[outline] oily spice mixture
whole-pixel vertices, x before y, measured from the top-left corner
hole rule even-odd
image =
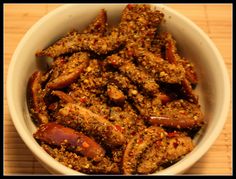
[[[193,138],[206,122],[201,111],[198,96],[193,92],[198,80],[194,65],[187,59],[179,55],[176,46],[176,42],[171,34],[167,32],[160,32],[159,28],[164,19],[164,14],[149,5],[129,4],[123,10],[119,24],[113,27],[108,26],[106,10],[102,9],[94,20],[81,32],[74,30],[70,32],[50,46],[43,50],[36,52],[36,58],[49,57],[54,60],[48,67],[47,71],[35,71],[29,79],[27,90],[27,99],[29,111],[33,121],[37,127],[37,131],[33,135],[45,151],[58,161],[68,167],[83,173],[92,174],[149,174],[162,170],[176,162],[193,150],[194,146]]]

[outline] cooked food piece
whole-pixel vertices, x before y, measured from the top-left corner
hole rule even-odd
[[[80,75],[88,65],[89,59],[89,57],[87,53],[83,53],[83,52],[81,53],[76,53],[71,56],[68,60],[68,61],[63,68],[63,70],[61,74],[56,78],[48,82],[47,87],[51,89],[58,89],[63,88],[74,82]]]
[[[178,128],[180,129],[185,128],[190,128],[188,129],[196,128],[201,126],[205,123],[204,121],[204,117],[200,109],[200,106],[181,99],[182,100],[177,100],[170,102],[159,111],[159,115],[155,116],[151,116],[147,117],[147,120],[149,124],[167,127]]]
[[[198,79],[197,74],[195,70],[194,64],[190,62],[186,59],[184,58],[182,58],[178,60],[178,64],[179,63],[184,67],[185,71],[185,76],[187,80],[192,84],[190,85],[196,86],[198,82]]]
[[[93,41],[97,39],[101,36],[105,34],[107,30],[107,17],[106,12],[103,8],[96,18],[91,22],[87,28],[83,30],[82,34],[79,34],[78,31],[74,30],[70,32],[64,37],[60,39],[55,43],[44,50],[36,53],[36,56],[40,57],[43,56],[48,56],[54,58],[64,54],[77,52],[81,50],[81,49],[86,50],[90,50],[89,49],[88,45],[87,48],[82,48],[83,44],[83,40],[92,40],[93,38]],[[89,35],[87,35],[87,39],[85,34],[94,34],[89,39]],[[92,43],[89,45],[94,45],[93,42],[89,42]]]
[[[193,66],[189,63],[188,65],[184,65],[185,69],[185,78],[181,80],[181,84],[183,87],[183,91],[186,95],[188,97],[189,101],[197,104],[198,102],[197,96],[194,94],[192,88],[191,83],[194,85],[196,85],[197,81],[197,75],[195,71],[191,66]],[[171,63],[174,64],[184,64],[183,61],[177,52],[176,43],[171,34],[169,33],[164,33],[164,41],[163,39],[165,46],[165,59]]]
[[[87,109],[75,104],[68,103],[66,106],[59,111],[60,119],[57,121],[60,123],[73,128],[80,128],[84,131],[95,137],[99,137],[101,141],[105,143],[111,147],[115,147],[119,146],[123,144],[125,140],[123,135],[121,131],[115,126],[107,120],[105,119],[101,116],[94,113]]]
[[[112,55],[107,57],[104,61],[104,66],[109,66],[109,65],[115,68],[119,68],[121,66],[125,63],[126,59],[125,59],[121,57],[116,54],[112,54]]]
[[[142,132],[133,137],[127,145],[124,154],[123,162],[123,166],[124,174],[137,174],[135,173],[143,174],[147,174],[152,173],[160,168],[163,164],[171,162],[176,162],[180,157],[185,155],[192,151],[194,146],[190,137],[186,136],[185,134],[176,132],[168,133],[160,127],[155,127],[153,126],[146,129]]]
[[[108,81],[111,83],[113,83],[126,94],[127,94],[129,98],[130,97],[137,94],[138,92],[137,86],[134,85],[128,77],[124,76],[124,75],[117,72],[113,72],[115,73],[110,73],[108,76]]]
[[[118,130],[122,131],[122,132],[125,137],[127,143],[134,135],[135,135],[141,131],[143,131],[146,127],[143,121],[136,113],[132,107],[132,106],[127,103],[125,103],[123,107],[123,109],[120,107],[111,107],[110,111],[109,120],[113,124],[115,125]]]
[[[192,139],[188,136],[187,136],[183,133],[177,132],[173,131],[175,132],[168,133],[167,140],[166,156],[165,157],[167,162],[173,162],[177,160],[181,157],[187,154],[193,150],[194,146]],[[161,164],[166,163],[164,159]]]
[[[137,173],[142,174],[147,174],[152,173],[159,170],[162,163],[165,159],[167,143],[166,139],[160,139],[162,140],[158,140],[151,145],[145,152],[142,156],[142,157],[139,161],[139,163],[137,169]]]
[[[107,92],[109,99],[113,102],[117,104],[121,104],[120,105],[124,104],[125,98],[125,96],[122,91],[119,90],[117,86],[113,85],[108,85],[107,88]]]
[[[175,40],[172,38],[171,34],[167,33],[165,33],[163,34],[167,37],[163,38],[166,40],[164,40],[165,42],[165,59],[171,63],[176,64],[179,58],[180,58],[178,54],[176,53],[177,49],[175,44],[176,44]]]
[[[97,60],[93,59],[89,61],[89,66],[86,68],[84,73],[82,74],[81,75],[79,81],[77,82],[80,89],[81,87],[85,92],[88,91],[97,94],[103,94],[107,84],[108,83],[106,74],[107,73],[102,71],[102,67],[99,61],[100,60]]]
[[[36,57],[50,57],[55,59],[57,57],[63,54],[75,52],[76,51],[76,47],[75,45],[77,41],[76,36],[77,38],[78,33],[77,31],[73,31],[68,33],[67,33],[64,37],[55,42],[52,46],[50,46],[45,49],[41,51],[36,52]]]
[[[110,108],[108,104],[106,103],[105,103],[99,102],[101,103],[94,104],[88,107],[89,110],[98,115],[102,117],[107,120],[109,120]]]
[[[107,98],[104,90],[104,92],[103,93],[101,89],[99,89],[102,82],[101,80],[101,84],[98,79],[94,77],[93,80],[88,82],[84,83],[80,81],[79,84],[75,84],[71,85],[72,91],[71,91],[68,93],[73,99],[76,104],[82,107],[84,107],[90,110],[94,113],[102,116],[103,118],[108,119],[109,114],[110,110],[109,104],[107,104]],[[88,79],[92,79],[92,78],[89,77]]]
[[[109,56],[107,60],[109,64],[113,65],[114,63],[114,67],[117,67],[118,65],[118,68],[122,74],[123,74],[126,76],[136,84],[140,86],[142,88],[147,92],[151,94],[154,94],[158,92],[158,85],[155,81],[155,79],[150,76],[150,75],[136,67],[133,63],[127,60],[115,55],[111,55],[113,56]]]
[[[42,88],[41,85],[42,72],[38,71],[37,71],[33,73],[28,82],[27,89],[27,102],[29,110],[30,113],[32,118],[37,125],[44,124],[48,123],[49,119],[49,116],[46,109],[46,105],[44,101],[44,97],[45,93]]]
[[[97,34],[104,35],[107,31],[107,25],[108,27],[107,20],[107,14],[105,10],[106,9],[101,9],[98,15],[88,26],[84,31],[83,29],[83,33],[88,34]]]
[[[142,157],[146,152],[151,145],[152,147],[154,143],[161,141],[165,138],[166,132],[161,128],[153,126],[153,127],[148,128],[143,131],[132,138],[127,145],[124,153],[123,160],[123,168],[124,174],[133,174],[137,173],[137,168],[139,164],[139,162],[142,158]],[[156,165],[155,163],[151,165]]]
[[[105,55],[117,49],[123,44],[124,44],[124,38],[120,37],[118,33],[113,33],[113,34],[109,36],[105,36],[101,37],[100,35],[94,34],[83,34],[73,33],[73,34],[68,36],[68,35],[62,38],[56,42],[52,45],[45,49],[36,53],[36,56],[40,57],[42,56],[46,56],[54,58],[58,57],[58,56],[81,51],[88,51],[93,52],[99,55]]]
[[[68,103],[74,103],[74,101],[72,97],[65,93],[61,91],[52,91],[51,94],[54,95],[58,96],[63,102]]]
[[[126,39],[127,43],[135,43],[142,47],[144,47],[148,48],[151,44],[151,42],[154,37],[158,27],[161,23],[163,19],[164,15],[163,13],[157,10],[153,10],[150,5],[140,4],[128,4],[124,9],[122,13],[121,20],[118,26],[119,26],[119,30],[122,35],[126,36]]]
[[[54,122],[48,122],[50,123],[40,125],[38,129],[34,134],[34,137],[38,140],[46,143],[50,145],[54,145],[59,146],[63,145],[68,149],[82,155],[87,157],[96,161],[100,161],[104,156],[105,154],[105,150],[98,144],[92,139],[80,132],[78,132],[70,128],[65,127]]]
[[[194,93],[192,87],[190,83],[187,79],[185,79],[181,81],[182,89],[184,90],[182,90],[183,92],[186,96],[188,100],[189,101],[193,103],[198,104],[198,98]]]
[[[160,93],[155,94],[151,100],[149,97],[143,95],[138,89],[128,78],[123,75],[119,74],[114,74],[116,75],[110,75],[109,80],[115,83],[128,97],[132,102],[132,103],[136,108],[142,116],[149,116],[152,114],[156,114],[156,111],[159,111],[160,106],[162,102],[160,96],[159,98]],[[144,93],[146,92],[145,90]]]
[[[47,83],[51,77],[53,73],[53,70],[52,69],[48,69],[48,70],[45,71],[47,72],[43,72],[41,78],[41,87],[44,88],[45,88],[45,84],[47,84]]]
[[[77,103],[81,106],[86,107],[99,104],[103,103],[103,101],[93,93],[83,88],[79,87],[76,88],[78,89],[69,92],[70,96],[72,97],[75,102],[76,103]]]
[[[90,160],[89,161],[87,157],[83,157],[73,152],[68,151],[64,148],[63,147],[59,148],[52,148],[51,146],[44,144],[42,144],[42,146],[45,150],[50,155],[58,161],[68,167],[81,172],[91,174],[102,174],[100,173],[109,174],[118,174],[120,173],[119,168],[116,163],[113,163],[108,157],[104,157],[101,161],[95,162],[94,162]]]
[[[124,149],[123,148],[125,147],[121,146],[123,147],[117,149],[113,149],[111,152],[112,157],[111,158],[112,161],[117,164],[120,169],[120,173],[122,173],[121,168],[123,167],[121,167],[123,156]]]
[[[153,78],[143,71],[139,70],[135,65],[130,62],[127,62],[119,68],[121,72],[122,73],[126,75],[128,77],[135,83],[139,85],[147,92],[151,94],[154,94],[158,92],[158,86]]]
[[[158,96],[158,97],[161,101],[163,105],[164,105],[173,100],[171,96],[166,94],[162,92],[160,92]]]
[[[68,61],[68,57],[57,57],[59,58],[55,58],[51,64],[52,65],[48,68],[50,68],[50,72],[51,74],[49,80],[51,81],[57,78],[63,71],[66,65],[65,65]]]
[[[175,84],[165,83],[160,82],[159,84],[161,93],[163,93],[170,97],[172,102],[172,100],[175,100],[182,99],[192,103],[196,104],[200,103],[198,101],[198,96],[195,94],[191,85],[188,81],[189,80],[185,79],[179,84]]]
[[[155,97],[152,99],[148,98],[145,96],[139,93],[138,94],[132,97],[134,104],[134,105],[137,109],[138,110],[140,115],[144,118],[147,116],[150,116],[158,114],[159,110],[160,110],[161,106],[162,103],[160,98],[156,97]]]
[[[185,72],[183,67],[179,64],[172,64],[158,56],[142,48],[133,47],[133,54],[135,58],[144,68],[147,71],[154,76],[157,80],[168,83],[180,83],[185,77]]]
[[[162,34],[161,33],[160,37],[163,44],[162,44],[165,48],[165,59],[171,63],[176,64],[180,64],[184,67],[185,71],[185,74],[188,81],[195,85],[196,85],[198,81],[197,75],[193,64],[191,62],[184,58],[181,58],[180,56],[177,52],[176,42],[171,34],[167,32],[166,32]]]
[[[83,31],[73,30],[45,49],[36,53],[36,57],[47,56],[53,61],[49,64],[46,72],[36,71],[29,79],[27,90],[28,107],[33,120],[38,128],[34,136],[38,142],[51,156],[64,165],[77,171],[89,174],[148,174],[160,171],[178,161],[193,150],[195,146],[193,140],[196,134],[206,123],[198,98],[194,91],[199,81],[194,64],[190,60],[181,56],[175,40],[169,32],[163,32],[159,28],[165,20],[164,14],[153,6],[144,4],[129,4],[123,9],[118,25],[108,24],[107,13],[105,9],[101,9],[96,16]]]

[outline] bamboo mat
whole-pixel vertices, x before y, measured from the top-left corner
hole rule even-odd
[[[224,5],[224,4],[217,5],[217,4],[169,4],[167,5],[183,14],[192,20],[206,32],[216,45],[220,51],[225,61],[230,79],[231,86],[232,88],[232,5],[228,4]],[[60,5],[54,4],[42,4],[38,5],[32,4],[22,4],[18,5],[14,4],[4,4],[4,92],[6,92],[6,88],[5,86],[9,63],[13,53],[17,45],[23,36],[32,25],[43,16]],[[4,175],[21,174],[50,174],[36,159],[25,145],[17,133],[15,129],[8,110],[8,105],[6,100],[6,96],[4,93]],[[228,117],[222,132],[208,152],[194,165],[185,174],[203,174],[232,175],[232,103],[231,101]]]

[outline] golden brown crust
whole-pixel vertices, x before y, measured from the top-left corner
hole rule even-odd
[[[140,160],[142,160],[144,154],[148,149],[151,146],[158,141],[163,139],[165,137],[166,133],[164,130],[158,127],[153,126],[153,127],[148,128],[146,129],[142,132],[133,137],[129,142],[126,147],[123,158],[123,168],[124,174],[133,174],[137,172],[137,168],[139,165]],[[155,165],[155,162],[154,164],[151,165]],[[147,173],[147,172],[148,171],[144,172]]]
[[[163,140],[158,140],[151,145],[145,152],[139,162],[137,169],[137,173],[142,174],[147,174],[152,173],[156,171],[160,168],[160,166],[165,158],[165,157],[167,142],[165,139],[161,139]]]
[[[33,73],[28,82],[27,89],[27,102],[30,114],[36,123],[37,125],[44,124],[48,123],[49,118],[48,114],[46,110],[46,105],[43,98],[44,98],[44,94],[43,90],[41,86],[41,82],[42,74],[40,71],[37,71]]]
[[[139,44],[139,46],[148,48],[151,44],[151,42],[154,37],[158,27],[162,21],[164,16],[164,14],[157,10],[153,10],[150,5],[140,4],[130,4],[125,7],[125,8],[122,13],[121,20],[119,24],[119,30],[122,35],[126,36],[126,39],[127,43],[134,43]]]
[[[70,57],[68,62],[64,65],[63,72],[56,78],[48,82],[47,87],[51,89],[58,89],[63,88],[69,85],[75,81],[81,74],[88,65],[89,59],[89,57],[87,53],[76,53]]]
[[[183,67],[179,64],[173,64],[165,60],[149,51],[142,48],[133,47],[133,54],[136,59],[144,68],[146,70],[154,76],[157,80],[168,83],[180,83],[185,77],[185,72]]]
[[[74,103],[75,102],[72,97],[68,95],[68,94],[61,91],[52,91],[51,94],[54,95],[58,96],[60,99],[61,100],[66,103]]]
[[[152,173],[159,169],[165,163],[177,161],[180,157],[185,155],[192,151],[194,147],[191,138],[181,133],[176,132],[168,133],[161,128],[152,126],[146,129],[135,136],[130,140],[126,147],[123,158],[123,168],[124,174],[137,174],[135,173],[143,174],[147,174]]]
[[[177,52],[176,43],[176,41],[175,41],[170,33],[165,33],[160,36],[164,36],[162,40],[164,41],[165,47],[165,59],[171,63],[172,64],[179,64],[184,66],[185,74],[184,78],[180,82],[183,87],[183,91],[186,95],[190,102],[196,103],[197,105],[198,101],[197,96],[194,94],[192,88],[191,83],[194,85],[196,85],[198,78],[197,80],[197,76],[196,72],[193,67],[194,66],[189,63],[190,62],[186,63],[186,59],[184,62],[181,58]]]
[[[59,123],[70,126],[72,122],[73,123],[77,123],[76,126],[71,127],[73,128],[77,128],[78,127],[87,132],[91,135],[95,137],[99,137],[101,141],[105,142],[108,146],[113,147],[119,146],[123,144],[125,140],[123,134],[114,125],[107,120],[101,116],[94,113],[87,109],[80,106],[76,104],[72,104],[68,103],[64,108],[60,109],[59,113],[61,117],[58,121]]]
[[[190,83],[187,79],[185,79],[181,81],[181,84],[183,88],[183,90],[182,90],[184,94],[185,94],[188,100],[193,103],[198,104],[198,96],[195,94],[194,93],[192,87]]]
[[[193,150],[194,146],[193,142],[191,138],[185,135],[176,133],[173,137],[173,133],[171,137],[168,137],[168,141],[166,151],[166,161],[168,161],[168,162],[177,160],[181,157],[182,157],[187,154]],[[166,163],[164,162],[162,161],[162,163]],[[170,136],[170,134],[167,135]]]
[[[123,74],[129,78],[134,83],[138,85],[142,88],[147,92],[151,94],[154,94],[158,92],[159,91],[158,89],[159,87],[154,78],[147,73],[141,70],[137,67],[130,61],[116,55],[112,55],[112,56],[107,57],[107,63],[113,66],[113,67],[117,67],[120,71]]]
[[[198,82],[197,74],[195,70],[194,65],[188,60],[184,58],[181,58],[179,54],[177,52],[176,42],[170,33],[164,32],[166,33],[164,33],[160,35],[165,46],[165,59],[171,63],[176,64],[180,64],[184,67],[185,71],[185,75],[187,80],[192,84],[196,85]]]
[[[107,20],[107,14],[105,9],[101,9],[98,15],[97,16],[88,26],[82,33],[89,34],[97,34],[104,35],[107,31],[107,25],[108,27]]]
[[[56,42],[47,48],[43,50],[36,53],[36,56],[39,57],[46,56],[54,58],[58,57],[58,56],[77,52],[82,51],[88,51],[93,52],[99,55],[105,55],[119,48],[124,42],[124,38],[119,37],[118,33],[107,36],[101,37],[100,35],[94,34],[83,34],[73,33],[71,36],[71,34],[64,37],[60,39]]]
[[[146,127],[142,119],[141,120],[130,104],[126,102],[123,107],[112,107],[110,108],[109,121],[113,124],[121,131],[125,138],[126,142],[127,142],[134,136],[141,131],[143,131]]]
[[[189,62],[189,60],[183,58],[180,60],[178,60],[178,64],[179,63],[184,67],[185,71],[185,76],[186,78],[191,84],[196,86],[198,83],[198,78],[196,70],[195,72],[195,67],[193,63]]]
[[[48,122],[50,123],[40,125],[38,129],[34,134],[34,137],[38,140],[46,143],[52,145],[60,146],[63,145],[68,149],[70,149],[75,152],[82,155],[94,160],[95,161],[101,161],[105,154],[105,150],[98,144],[93,140],[87,136],[80,132],[78,132],[70,128],[65,127],[54,122]]]
[[[106,10],[102,9],[99,13],[81,33],[75,30],[70,32],[53,44],[45,49],[36,53],[36,56],[50,56],[54,60],[46,73],[36,72],[29,81],[28,94],[29,109],[39,123],[48,123],[38,127],[38,131],[34,135],[42,147],[54,158],[68,167],[83,173],[96,174],[147,174],[156,172],[178,161],[195,147],[191,141],[197,131],[206,123],[197,97],[193,91],[198,82],[197,74],[194,66],[189,59],[180,56],[175,40],[170,33],[157,31],[165,15],[150,5],[140,4],[129,4],[123,10],[119,24],[108,29]],[[79,143],[75,142],[79,138]]]
[[[159,115],[155,116],[151,116],[147,117],[147,121],[152,125],[162,126],[166,127],[179,128],[179,129],[186,128],[190,129],[199,127],[203,125],[204,123],[204,117],[200,109],[200,106],[183,100],[178,100],[168,103],[166,106],[160,110]]]
[[[92,161],[91,161],[87,159],[89,158],[80,156],[73,152],[70,152],[66,150],[63,147],[58,149],[59,148],[52,148],[51,146],[44,144],[42,144],[42,146],[46,152],[50,154],[51,156],[64,165],[75,170],[79,171],[83,173],[94,174],[102,174],[100,173],[107,174],[119,174],[120,172],[119,168],[116,163],[113,163],[108,157],[102,158],[104,159],[100,161],[95,163]]]
[[[125,98],[125,96],[122,91],[121,91],[116,87],[118,86],[112,85],[108,85],[107,88],[107,93],[110,100],[116,104],[120,105],[124,104],[126,96]]]
[[[116,84],[127,96],[128,99],[132,101],[132,105],[134,105],[141,115],[142,116],[149,116],[153,114],[156,114],[156,111],[159,111],[161,103],[162,103],[161,98],[159,97],[161,93],[152,93],[155,94],[151,100],[148,96],[146,96],[141,93],[137,86],[132,83],[130,79],[125,76],[124,75],[115,73],[116,74],[110,75],[109,80]],[[142,92],[145,93],[146,93],[146,91]]]

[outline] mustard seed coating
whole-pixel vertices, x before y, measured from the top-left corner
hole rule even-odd
[[[74,130],[70,128],[65,127],[54,122],[48,122],[50,123],[40,125],[40,126],[36,133],[34,133],[34,137],[39,140],[50,144],[59,146],[64,145],[65,148],[75,152],[75,153],[79,153],[95,161],[100,161],[104,157],[105,153],[104,149],[92,139],[80,132]]]
[[[45,90],[43,90],[41,85],[42,81],[42,73],[39,71],[37,71],[33,73],[28,82],[27,91],[27,102],[31,116],[34,121],[36,125],[38,125],[42,123],[45,124],[49,121],[49,117],[46,109],[46,105],[43,99],[45,95]]]
[[[157,80],[168,83],[180,83],[185,77],[185,72],[183,67],[181,66],[183,65],[178,65],[172,64],[158,56],[157,56],[151,52],[142,48],[133,48],[133,52],[134,56],[139,63],[143,66],[145,70],[150,71],[150,72]]]
[[[153,10],[150,5],[133,5],[131,4],[126,6],[122,13],[121,20],[119,24],[119,30],[122,35],[126,36],[126,41],[129,43],[133,43],[137,44],[142,47],[149,48],[154,37],[158,27],[161,23],[163,19],[164,15],[163,13],[157,10]]]
[[[89,61],[89,57],[87,53],[83,53],[83,52],[81,53],[76,53],[71,56],[62,68],[63,71],[62,72],[58,77],[52,80],[47,83],[47,88],[54,89],[58,89],[63,88],[74,82],[80,75],[83,71],[88,65]]]
[[[54,58],[59,56],[62,55],[76,52],[81,51],[88,51],[93,52],[99,55],[105,55],[119,48],[124,42],[124,38],[119,37],[119,34],[113,34],[109,36],[105,36],[101,37],[100,35],[94,34],[77,34],[75,31],[72,35],[66,36],[56,42],[51,46],[42,51],[37,52],[36,56],[40,57],[42,56],[46,56]]]
[[[37,130],[33,135],[36,140],[49,155],[62,164],[76,171],[88,174],[120,174],[124,175],[137,174],[148,174],[160,171],[177,162],[193,150],[196,144],[193,139],[195,135],[206,123],[199,101],[199,97],[195,94],[194,89],[199,81],[195,67],[190,60],[181,56],[176,45],[178,43],[170,33],[158,31],[165,19],[164,14],[150,5],[142,4],[128,4],[122,11],[120,21],[116,26],[110,27],[108,23],[108,17],[105,9],[101,9],[98,14],[82,32],[75,30],[71,31],[43,50],[36,52],[36,57],[44,56],[53,58],[53,63],[48,67],[47,72],[35,71],[29,79],[27,89],[27,99],[29,111],[33,121],[37,125]]]
[[[75,154],[77,153],[67,151],[64,147],[58,148],[53,148],[50,146],[46,144],[42,144],[42,146],[44,149],[46,151],[54,158],[66,166],[70,168],[84,173],[99,174],[103,173],[104,174],[119,174],[120,172],[118,167],[116,163],[111,162],[111,161],[109,158],[105,157],[101,162],[97,162],[95,163],[87,159],[89,158],[85,157],[82,157],[82,156]]]
[[[105,10],[106,9],[101,9],[99,13],[95,19],[90,23],[86,29],[84,29],[83,33],[88,34],[96,34],[105,35],[105,33],[106,33],[108,29],[107,30],[108,26],[107,28],[108,25],[107,20],[107,14]]]
[[[112,55],[113,56],[109,56],[107,60],[108,60],[108,64],[113,65],[114,63],[114,67],[118,67],[119,71],[120,69],[121,74],[123,74],[129,78],[132,82],[142,87],[143,87],[146,92],[154,94],[158,92],[158,84],[156,84],[155,79],[147,73],[141,70],[128,60],[122,58],[118,56]]]

